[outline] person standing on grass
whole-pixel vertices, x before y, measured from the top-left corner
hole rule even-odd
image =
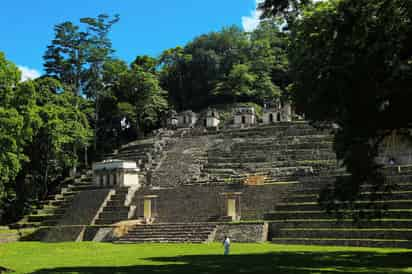
[[[225,236],[225,238],[223,242],[224,250],[224,255],[229,255],[230,247],[230,240],[228,236]]]

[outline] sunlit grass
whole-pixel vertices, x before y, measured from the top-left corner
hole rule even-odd
[[[356,273],[412,273],[412,263],[410,250],[402,249],[388,249],[366,248],[305,246],[262,244],[232,244],[230,256],[223,256],[223,247],[220,243],[206,244],[140,244],[120,245],[105,243],[82,242],[78,243],[60,243],[56,244],[32,242],[20,242],[0,245],[0,266],[14,270],[18,273],[164,273],[217,273],[221,274],[238,273]]]

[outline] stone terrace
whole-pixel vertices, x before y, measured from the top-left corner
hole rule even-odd
[[[288,244],[342,245],[355,246],[396,247],[412,247],[412,173],[407,171],[396,174],[389,174],[388,178],[395,188],[391,195],[384,195],[382,200],[375,202],[383,205],[387,208],[382,219],[374,219],[355,223],[350,219],[336,219],[335,217],[322,211],[317,202],[320,189],[334,179],[330,177],[320,177],[303,180],[290,190],[287,199],[283,202],[277,204],[275,211],[266,214],[265,219],[271,221],[270,237],[273,243]],[[365,201],[371,190],[371,186],[363,186],[361,198],[355,202],[367,211],[368,205]]]
[[[332,136],[315,130],[306,123],[290,123],[242,130],[234,130],[221,133],[215,137],[207,155],[207,163],[203,171],[203,177],[207,178],[212,182],[222,182],[231,183],[244,181],[247,177],[256,175],[265,177],[265,182],[270,183],[282,181],[293,181],[304,176],[310,176],[326,174],[336,170],[336,157],[332,150]]]

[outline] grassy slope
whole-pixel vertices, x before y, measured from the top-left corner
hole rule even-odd
[[[230,256],[222,256],[223,249],[220,244],[148,244],[118,245],[86,242],[80,243],[64,243],[54,244],[22,242],[0,245],[0,266],[15,270],[19,273],[159,273],[167,274],[172,273],[217,273],[221,274],[240,273],[380,273],[412,273],[411,250],[332,247],[292,246],[265,244],[233,244]]]

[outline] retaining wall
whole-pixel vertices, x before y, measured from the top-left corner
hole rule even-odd
[[[209,185],[203,186],[199,185],[191,186],[182,186],[171,189],[143,189],[138,191],[135,196],[133,203],[136,207],[136,219],[144,216],[144,195],[155,195],[158,197],[153,200],[152,212],[156,222],[196,222],[219,221],[219,218],[227,215],[226,200],[224,193],[230,193],[235,192],[240,193],[240,208],[237,208],[242,220],[262,220],[264,213],[275,210],[276,204],[283,199],[283,193],[291,186],[285,185],[271,185],[255,186],[229,185]]]
[[[214,239],[216,241],[222,242],[227,235],[232,242],[263,242],[268,240],[268,223],[258,222],[256,223],[231,223],[218,225],[216,233]]]

